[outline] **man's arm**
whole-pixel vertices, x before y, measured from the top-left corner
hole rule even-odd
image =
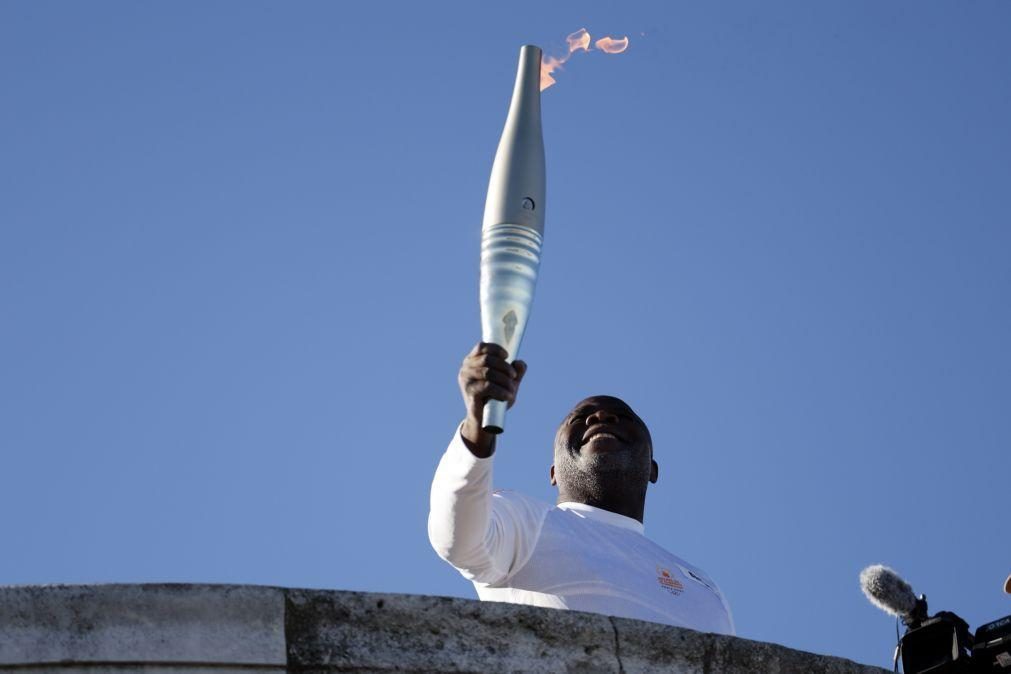
[[[467,416],[440,462],[432,485],[429,521],[429,539],[437,553],[473,581],[493,583],[506,577],[525,563],[536,539],[545,510],[540,504],[518,495],[492,497],[492,455],[495,449],[495,436],[482,430],[481,422],[484,405],[491,399],[503,400],[512,405],[527,366],[521,361],[509,366],[506,351],[497,345],[480,343],[465,358],[459,374],[459,383],[467,411]]]

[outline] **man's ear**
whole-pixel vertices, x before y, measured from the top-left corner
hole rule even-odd
[[[659,468],[657,463],[655,460],[651,460],[651,465],[650,482],[655,484],[657,482],[659,473]]]
[[[549,474],[550,478],[550,484],[553,486],[558,486],[555,477],[555,467],[553,463],[550,468]]]

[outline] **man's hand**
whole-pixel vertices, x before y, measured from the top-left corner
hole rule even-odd
[[[464,359],[458,376],[458,380],[467,411],[467,415],[461,430],[463,440],[472,453],[479,458],[487,458],[494,452],[495,436],[484,431],[482,427],[483,410],[488,400],[506,401],[509,408],[515,403],[519,385],[527,369],[526,363],[519,360],[510,365],[507,350],[495,344],[479,342]]]

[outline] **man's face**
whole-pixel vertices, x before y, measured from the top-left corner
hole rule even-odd
[[[652,458],[652,441],[647,427],[629,406],[618,398],[607,396],[594,396],[581,401],[565,418],[557,431],[555,441],[555,464],[553,468],[552,484],[561,484],[570,492],[598,492],[603,483],[613,479],[641,485],[644,491],[647,483],[656,481],[657,468]]]

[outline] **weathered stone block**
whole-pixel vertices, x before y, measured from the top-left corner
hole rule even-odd
[[[530,671],[547,672],[619,672],[613,629],[607,616],[441,597],[292,590],[288,592],[287,627],[289,666],[323,671],[356,668],[375,671],[504,672]]]
[[[0,670],[52,674],[195,674],[377,672],[641,672],[720,673],[888,674],[884,670],[770,644],[600,615],[441,597],[219,585],[101,585],[71,586],[0,587]]]
[[[169,584],[144,585],[34,586],[0,588],[0,665],[60,663],[131,662],[274,665],[283,667],[286,663],[283,623],[284,599],[282,590],[270,587]]]
[[[780,645],[660,625],[654,623],[618,618],[611,618],[618,635],[619,653],[624,672],[631,674],[658,672],[685,674],[751,674],[758,672],[773,674],[885,674],[887,670],[859,664],[842,658],[822,656],[791,649]]]

